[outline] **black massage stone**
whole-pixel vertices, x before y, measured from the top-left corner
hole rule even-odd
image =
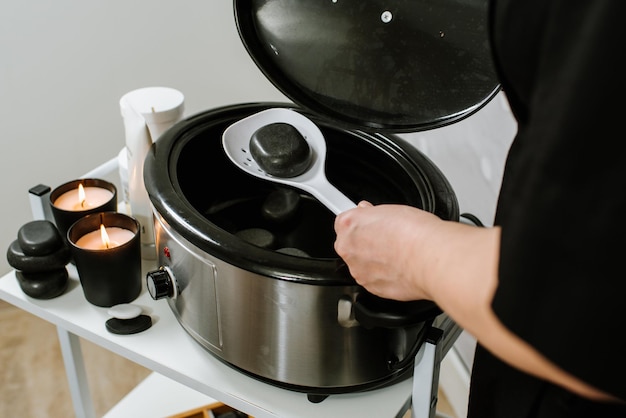
[[[272,249],[276,244],[276,239],[274,235],[270,231],[260,228],[249,228],[238,232],[234,235],[254,245],[267,249]]]
[[[54,224],[49,221],[43,220],[36,220],[25,224],[18,230],[17,238],[20,247],[24,254],[30,256],[41,256],[51,254],[60,248],[65,245],[60,233]]]
[[[106,321],[106,329],[113,334],[126,335],[138,333],[150,328],[152,324],[152,321],[150,316],[143,314],[131,319],[127,319],[111,318]]]
[[[21,289],[28,296],[39,299],[51,299],[64,293],[68,286],[69,280],[68,273],[65,267],[72,260],[70,251],[58,230],[54,224],[45,220],[35,220],[25,224],[18,230],[17,239],[12,242],[7,250],[7,262],[16,270],[15,275]]]
[[[306,252],[296,248],[290,247],[286,247],[276,250],[276,251],[280,253],[294,256],[298,257],[302,257],[304,258],[311,257]]]
[[[301,197],[299,193],[292,189],[280,188],[270,193],[263,202],[261,209],[263,218],[271,222],[281,224],[292,220],[297,212],[300,202]]]
[[[18,240],[14,240],[10,245],[7,251],[7,261],[14,269],[29,273],[37,273],[60,269],[65,267],[71,261],[71,254],[69,248],[64,244],[53,252],[42,256],[27,255],[22,249]]]
[[[295,127],[289,124],[280,122],[263,126],[254,132],[249,142],[250,153],[260,168],[267,173],[276,177],[285,178],[295,177],[304,173],[308,168],[312,159],[312,151],[307,141]]]
[[[16,271],[16,277],[22,291],[29,296],[38,299],[50,299],[61,295],[67,288],[69,280],[67,270],[63,268],[37,273],[28,273],[20,271]]]

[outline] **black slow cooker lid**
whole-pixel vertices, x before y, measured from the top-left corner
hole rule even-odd
[[[234,0],[235,17],[240,36],[249,54],[266,77],[284,94],[296,103],[341,126],[352,128],[396,132],[420,131],[450,124],[470,115],[486,104],[500,90],[493,64],[487,31],[487,0]]]

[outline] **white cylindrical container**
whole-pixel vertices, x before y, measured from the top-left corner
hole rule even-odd
[[[141,226],[141,238],[142,258],[152,260],[156,258],[156,253],[154,231],[154,222],[149,200],[145,187],[143,177],[143,166],[146,155],[152,144],[164,132],[177,122],[182,119],[184,107],[184,97],[182,93],[175,89],[164,87],[149,87],[137,89],[125,94],[120,100],[120,107],[125,129],[126,149],[127,157],[128,207],[130,214],[138,220]]]

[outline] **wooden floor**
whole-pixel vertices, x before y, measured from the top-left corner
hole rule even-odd
[[[74,414],[56,331],[53,325],[0,299],[0,417],[72,418]],[[81,341],[86,370],[97,417],[101,417],[126,395],[129,391],[150,374],[149,370],[97,346],[85,340]],[[444,396],[440,393],[438,411],[454,418]]]
[[[74,418],[74,413],[56,330],[53,325],[4,301],[0,301],[0,417]],[[81,340],[87,375],[97,416],[102,416],[137,384],[149,375],[150,371],[130,361],[109,352],[85,340]]]

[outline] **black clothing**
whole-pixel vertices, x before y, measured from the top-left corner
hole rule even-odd
[[[626,405],[594,402],[575,395],[559,387],[533,377],[507,365],[492,356],[479,346],[476,351],[470,394],[468,417],[473,418],[603,418],[626,418]]]
[[[560,367],[587,382],[626,401],[626,347],[623,322],[626,318],[626,275],[622,258],[626,247],[626,136],[623,131],[626,91],[626,2],[615,0],[574,1],[570,0],[492,0],[490,9],[491,43],[502,86],[518,124],[518,131],[508,155],[494,224],[502,226],[498,288],[493,303],[494,311],[506,326]],[[591,402],[507,366],[479,347],[475,359],[470,397],[470,418],[544,417],[626,417],[626,406]]]

